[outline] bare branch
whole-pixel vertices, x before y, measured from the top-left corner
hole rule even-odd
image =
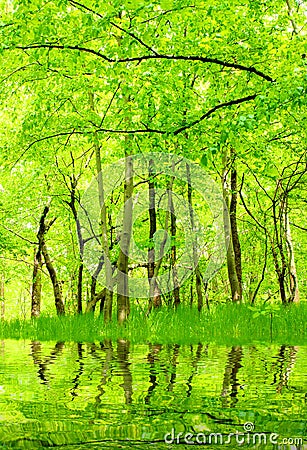
[[[111,22],[109,23],[118,29],[124,32],[140,43],[140,44],[146,48],[155,55],[159,56],[158,55],[158,53],[152,48],[145,43],[133,33],[130,32],[124,29],[118,25],[113,22]]]
[[[296,224],[292,222],[290,222],[290,224],[299,229],[304,230],[302,231],[307,231],[307,228],[305,228]]]
[[[76,7],[80,7],[85,10],[94,14],[101,18],[104,18],[103,15],[92,9],[86,6],[85,5],[73,0],[69,0],[69,3],[74,6]]]
[[[46,136],[35,140],[30,143],[18,158],[14,163],[12,167],[13,168],[21,159],[30,148],[37,143],[50,139],[62,136],[69,136],[74,133],[77,134],[83,134],[83,132],[79,132],[73,131],[74,132],[69,131],[71,132],[63,132],[57,133],[53,135]]]
[[[31,244],[32,245],[37,245],[38,243],[39,242],[34,242],[22,236],[16,232],[5,226],[6,225],[1,224],[2,227],[6,230],[13,234],[19,238]]]
[[[16,73],[20,71],[25,70],[29,67],[35,64],[36,63],[32,63],[28,64],[24,66],[18,68],[13,71],[1,80],[0,79],[0,83],[2,83],[8,79]]]
[[[140,63],[143,61],[161,59],[177,61],[181,60],[184,61],[192,61],[206,63],[216,64],[221,66],[252,73],[270,82],[274,82],[273,78],[265,74],[254,67],[220,60],[216,58],[188,55],[190,56],[182,55],[165,55],[159,54],[138,56],[134,57],[120,58],[117,59],[108,57],[99,51],[85,47],[83,47],[76,45],[62,45],[49,43],[33,44],[25,46],[16,46],[15,48],[23,50],[36,49],[42,48],[64,50],[71,50],[89,53],[94,55],[110,63],[119,63],[136,62]]]
[[[157,15],[148,19],[145,20],[140,23],[147,23],[151,21],[156,19],[173,12],[177,12],[186,9],[191,8],[195,8],[195,5],[186,5],[188,6],[184,6],[176,8],[163,11]]]
[[[163,135],[166,134],[170,134],[177,135],[182,132],[190,128],[199,123],[213,114],[219,109],[233,105],[237,105],[255,98],[257,94],[246,97],[242,98],[223,103],[220,104],[211,109],[197,120],[188,125],[179,128],[174,131],[165,130],[153,129],[147,127],[144,129],[124,130],[126,129],[114,129],[98,128],[93,130],[89,130],[77,131],[74,128],[72,131],[55,133],[55,134],[36,139],[30,143],[14,163],[13,168],[31,147],[36,144],[43,141],[59,137],[68,136],[69,139],[73,134],[78,135],[83,135],[87,133],[98,133],[123,134],[133,134],[150,133]],[[103,122],[108,111],[113,101],[119,86],[114,93],[108,107],[102,120]]]
[[[258,226],[260,228],[264,231],[266,232],[266,230],[265,226],[263,226],[253,214],[248,207],[245,202],[242,192],[242,188],[244,180],[244,173],[242,176],[242,181],[241,186],[239,190],[239,194],[244,208],[248,214],[254,221]]]
[[[230,102],[221,103],[217,105],[211,109],[203,115],[201,117],[190,124],[182,127],[178,129],[174,132],[174,136],[184,131],[189,128],[190,128],[199,123],[210,116],[219,109],[226,107],[243,103],[248,101],[253,100],[256,98],[257,94],[255,94],[246,97],[234,100],[228,101]]]
[[[293,33],[297,35],[299,32],[298,27],[294,19],[293,18],[293,10],[290,3],[290,0],[286,0],[287,7],[288,11],[288,15],[293,29]]]
[[[100,123],[100,128],[101,128],[108,112],[109,111],[112,104],[119,89],[121,84],[121,82],[120,81],[116,89],[113,94],[111,99],[108,105],[104,114]]]

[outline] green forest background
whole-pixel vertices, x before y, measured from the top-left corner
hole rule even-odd
[[[108,321],[115,309],[120,322],[128,317],[131,303],[147,310],[163,305],[196,304],[198,309],[218,303],[233,302],[290,304],[305,300],[307,291],[307,237],[306,212],[307,162],[306,133],[307,43],[306,39],[307,5],[303,0],[241,1],[222,0],[217,2],[179,0],[144,3],[137,1],[26,1],[0,0],[0,94],[2,107],[0,111],[0,256],[1,314],[4,319],[36,317],[41,313],[50,315],[100,310]],[[104,168],[122,158],[151,152],[177,155],[198,164],[219,185],[227,206],[230,219],[230,245],[223,266],[207,284],[201,279],[211,254],[204,253],[193,276],[164,295],[155,285],[149,299],[130,299],[126,296],[110,294],[82,264],[82,237],[78,231],[78,211],[80,200],[94,177]],[[109,254],[113,270],[121,269],[126,274],[143,273],[151,279],[158,261],[149,259],[154,246],[151,226],[164,230],[166,222],[171,239],[159,272],[169,270],[174,278],[177,259],[183,250],[182,230],[175,211],[167,223],[165,212],[156,210],[155,222],[149,213],[136,223],[138,244],[149,254],[146,266],[134,268],[121,251],[119,230],[125,224],[116,222],[125,199],[130,198],[141,189],[172,188],[174,195],[182,195],[205,224],[211,222],[208,207],[195,192],[165,174],[152,176],[149,166],[147,179],[128,175],[129,167],[126,163],[125,181],[102,208],[101,247]],[[108,270],[102,263],[100,271]]]

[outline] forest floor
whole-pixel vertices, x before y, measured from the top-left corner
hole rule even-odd
[[[165,307],[153,312],[147,318],[146,311],[138,307],[132,308],[129,318],[125,324],[121,326],[117,324],[115,314],[113,320],[109,324],[105,324],[102,316],[90,314],[82,315],[70,315],[59,317],[44,316],[34,319],[23,320],[15,319],[0,322],[0,339],[28,339],[44,341],[50,340],[84,342],[124,339],[134,343],[157,342],[162,343],[195,344],[206,341],[229,345],[270,342],[278,344],[297,345],[306,345],[307,302],[302,302],[298,305],[285,306],[274,304],[253,307],[242,304],[217,304],[199,313],[196,308],[182,305],[176,311],[172,308]]]

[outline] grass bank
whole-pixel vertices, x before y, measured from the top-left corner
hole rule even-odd
[[[148,318],[141,309],[134,308],[126,324],[122,326],[118,326],[115,319],[107,325],[104,324],[102,317],[90,315],[55,317],[42,316],[34,320],[14,320],[0,322],[0,338],[20,339],[86,342],[100,341],[106,339],[127,339],[134,343],[154,342],[161,343],[195,344],[201,342],[213,342],[226,345],[247,344],[262,342],[292,345],[306,345],[306,336],[307,302],[299,305],[283,306],[275,306],[268,308],[251,308],[246,305],[224,304],[211,307],[210,311],[205,310],[198,314],[197,309],[186,306],[179,307],[177,311],[165,307],[158,311],[154,311]]]

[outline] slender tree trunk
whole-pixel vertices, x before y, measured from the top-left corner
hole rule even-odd
[[[80,258],[78,270],[77,283],[77,310],[78,314],[82,314],[82,308],[83,286],[83,271],[84,267],[83,263],[84,243],[82,235],[81,226],[80,222],[78,218],[77,210],[76,205],[76,193],[77,183],[78,179],[74,175],[70,177],[71,190],[70,188],[70,195],[71,199],[67,203],[71,209],[74,219],[76,226],[78,242]]]
[[[170,201],[170,213],[171,222],[170,227],[172,244],[171,247],[171,259],[172,275],[174,288],[173,289],[174,306],[177,308],[180,303],[180,293],[178,275],[176,264],[177,260],[176,249],[176,236],[177,230],[175,210],[174,207],[172,191],[169,191]],[[175,170],[175,165],[173,161],[172,167],[173,173]]]
[[[133,160],[131,155],[126,154],[125,163],[124,203],[123,222],[120,244],[120,250],[117,267],[118,271],[117,276],[117,287],[118,291],[117,296],[117,319],[120,324],[124,322],[128,318],[130,311],[129,286],[128,281],[128,274],[129,252],[132,229],[132,225],[133,205],[132,201],[133,189]]]
[[[235,260],[235,265],[239,287],[239,295],[241,300],[242,294],[242,270],[241,253],[241,249],[238,231],[237,226],[237,194],[238,196],[237,187],[237,172],[235,166],[235,153],[233,149],[231,149],[231,155],[233,159],[231,170],[231,198],[229,208],[229,215],[230,219],[231,229],[233,248]]]
[[[42,246],[42,253],[44,257],[47,269],[48,270],[53,287],[55,302],[56,310],[58,315],[65,315],[65,308],[62,293],[61,284],[57,278],[57,274],[49,255],[46,245],[45,241],[43,241]]]
[[[297,35],[298,33],[299,35],[299,29],[296,23],[296,22],[293,17],[293,13],[295,12],[294,7],[293,9],[290,3],[290,0],[286,0],[286,4],[287,4],[289,20],[290,20],[293,29],[293,33]]]
[[[1,320],[4,320],[5,316],[5,299],[4,294],[5,296],[4,288],[5,290],[5,283],[4,274],[1,274],[0,285],[0,316]]]
[[[32,287],[31,300],[31,317],[40,317],[41,299],[42,283],[41,279],[42,271],[42,260],[41,249],[34,252],[34,256],[33,277]]]
[[[298,282],[291,231],[288,213],[288,189],[284,190],[282,181],[280,178],[277,182],[274,198],[272,200],[273,224],[274,224],[273,239],[271,240],[274,265],[278,280],[280,295],[283,304],[292,303],[292,302],[299,303],[299,295]]]
[[[295,261],[293,243],[292,239],[290,226],[288,213],[287,211],[285,221],[286,219],[286,237],[288,248],[289,269],[288,267],[290,282],[290,293],[289,302],[299,303],[299,294],[298,281]]]
[[[93,313],[95,310],[96,304],[100,301],[103,305],[105,302],[106,292],[106,288],[105,288],[100,291],[101,292],[95,293],[87,303],[86,308],[86,313]]]
[[[195,269],[195,281],[196,285],[197,301],[198,311],[201,311],[203,304],[202,282],[202,278],[198,263],[197,245],[197,237],[195,227],[194,212],[193,208],[192,191],[191,175],[189,163],[186,164],[186,169],[188,185],[188,198],[189,210],[190,220],[192,231],[194,237],[193,242],[193,258]],[[191,302],[192,304],[192,297]]]
[[[157,283],[158,274],[162,263],[163,255],[165,247],[167,240],[167,232],[169,225],[170,214],[171,208],[171,193],[174,181],[174,177],[171,177],[169,181],[167,189],[168,199],[168,204],[167,209],[165,214],[164,233],[164,237],[161,243],[159,251],[159,256],[154,268],[154,273],[151,279],[150,288],[150,296],[147,314],[151,312],[153,305],[152,300],[154,297],[154,290]]]
[[[150,247],[148,250],[148,274],[149,286],[154,275],[155,263],[155,250],[153,240],[154,235],[157,229],[156,216],[156,201],[155,186],[153,178],[154,172],[154,161],[151,159],[149,162],[149,180],[148,184],[149,190],[149,215],[150,229],[149,231]],[[153,289],[153,296],[150,300],[154,308],[158,308],[162,306],[161,293],[158,285],[155,279]]]
[[[286,257],[284,249],[285,231],[285,225],[284,221],[285,217],[285,200],[283,197],[279,202],[279,208],[277,208],[278,203],[277,198],[279,192],[282,187],[281,180],[278,180],[275,192],[275,195],[272,202],[273,222],[274,226],[274,237],[271,243],[272,248],[272,252],[275,269],[277,275],[279,287],[280,295],[283,304],[287,304],[286,282],[286,278],[287,264]]]
[[[77,285],[77,310],[78,314],[82,314],[82,308],[83,286],[83,271],[84,267],[83,263],[84,243],[81,230],[81,226],[80,222],[78,218],[77,211],[75,205],[75,189],[72,194],[72,198],[71,201],[73,201],[73,213],[75,220],[77,232],[80,257],[80,258],[78,270]]]
[[[102,301],[102,305],[100,309],[100,314],[103,314],[105,299],[105,288],[100,292],[98,294],[96,293],[97,279],[103,267],[104,263],[104,259],[103,254],[100,259],[97,267],[94,273],[91,278],[90,293],[90,297],[87,302],[86,307],[86,313],[93,312],[91,313],[95,312],[96,305],[98,301]],[[100,295],[102,291],[104,292],[104,295]]]
[[[113,282],[112,269],[109,254],[108,234],[107,227],[107,211],[104,198],[104,189],[102,173],[101,160],[101,155],[99,143],[97,134],[96,133],[94,145],[96,160],[96,166],[98,186],[99,194],[100,216],[101,229],[102,237],[102,248],[104,256],[105,277],[106,281],[106,287],[104,309],[104,318],[106,322],[110,321],[112,317],[113,289]],[[89,96],[90,108],[95,112],[94,101],[94,94],[90,91]]]
[[[77,289],[77,310],[78,314],[82,314],[82,304],[83,278],[83,269],[84,267],[82,262],[81,261],[78,270]]]
[[[38,233],[37,231],[38,247],[34,254],[34,262],[32,280],[31,305],[31,317],[39,317],[40,313],[41,305],[41,301],[42,281],[41,279],[42,275],[42,267],[43,263],[42,254],[42,247],[47,230],[45,222],[46,217],[49,211],[49,206],[45,206],[44,210],[40,219]]]
[[[227,148],[225,148],[223,159],[223,176],[222,183],[224,202],[223,216],[226,241],[228,241],[227,258],[228,279],[230,284],[232,299],[233,302],[237,302],[241,300],[241,291],[237,273],[236,268],[236,264],[231,225],[229,211],[230,213],[230,198],[228,186],[228,171],[229,173]]]

